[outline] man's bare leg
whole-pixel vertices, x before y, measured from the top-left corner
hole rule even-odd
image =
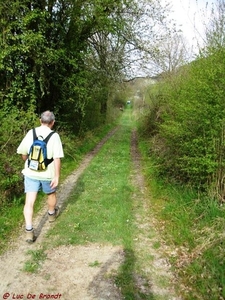
[[[27,192],[26,195],[24,209],[23,211],[26,225],[26,229],[31,230],[32,228],[32,227],[33,209],[35,201],[37,196],[37,192]]]
[[[56,207],[57,200],[56,198],[56,194],[55,192],[48,195],[48,210],[49,218],[49,222],[54,222],[59,213],[59,209],[57,205]]]
[[[56,201],[57,203],[56,194],[54,191],[54,193],[48,194],[48,208],[49,212],[53,212],[55,211]]]
[[[29,244],[30,243],[34,242],[34,234],[32,221],[33,215],[33,209],[35,201],[37,196],[37,192],[27,192],[26,195],[24,209],[23,211],[25,220],[26,228],[26,240]]]

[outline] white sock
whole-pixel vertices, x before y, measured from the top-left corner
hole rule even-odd
[[[31,231],[33,229],[32,225],[28,225],[27,227],[26,225],[26,230],[29,231]]]

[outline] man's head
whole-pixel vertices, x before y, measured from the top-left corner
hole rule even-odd
[[[46,111],[41,114],[41,118],[40,120],[41,124],[46,125],[50,127],[52,127],[53,126],[55,121],[55,117],[53,113],[54,112],[48,111]]]

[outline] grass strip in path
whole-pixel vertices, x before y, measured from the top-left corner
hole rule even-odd
[[[132,167],[130,153],[130,140],[131,130],[129,120],[125,117],[122,125],[110,140],[105,144],[79,179],[75,188],[72,192],[68,200],[64,211],[58,220],[56,225],[49,235],[52,239],[55,235],[55,244],[83,244],[89,242],[118,244],[122,245],[126,248],[130,248],[132,242],[131,234],[133,223],[133,217],[131,196],[133,188],[129,178]]]

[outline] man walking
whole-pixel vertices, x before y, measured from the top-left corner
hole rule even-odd
[[[25,165],[22,171],[24,178],[24,185],[26,196],[24,208],[24,214],[26,229],[26,242],[30,243],[34,242],[34,231],[32,223],[33,211],[34,204],[39,190],[42,189],[44,193],[48,195],[48,214],[49,222],[53,222],[59,214],[59,208],[57,205],[56,193],[56,189],[59,183],[61,163],[61,160],[64,156],[62,144],[59,135],[55,132],[50,138],[47,144],[47,158],[53,160],[44,171],[41,171],[30,169],[28,165],[28,156],[30,148],[33,143],[33,131],[31,128],[25,136],[17,149],[17,153],[22,155],[22,159],[25,161]],[[50,111],[46,111],[41,114],[41,120],[40,118],[41,126],[35,128],[37,137],[40,136],[44,139],[51,133],[55,122],[55,118],[54,114]]]

